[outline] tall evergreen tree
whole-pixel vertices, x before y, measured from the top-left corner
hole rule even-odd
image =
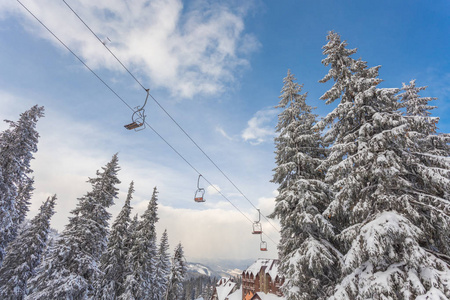
[[[109,238],[106,252],[102,255],[100,267],[101,273],[96,289],[96,299],[101,299],[110,300],[115,299],[124,292],[123,284],[126,276],[126,262],[130,250],[126,244],[129,239],[129,233],[128,228],[131,221],[130,215],[131,213],[131,207],[130,205],[134,191],[134,183],[131,181],[126,199],[124,205],[113,224]]]
[[[36,268],[39,264],[46,246],[48,234],[50,229],[50,219],[54,213],[54,209],[56,198],[56,194],[46,200],[41,206],[38,214],[34,217],[29,226],[24,229],[17,238],[8,245],[5,258],[2,266],[0,270],[0,299],[22,300],[26,296],[27,290],[27,280],[32,277]]]
[[[432,117],[430,111],[437,106],[430,106],[429,102],[437,99],[430,97],[420,97],[418,93],[427,87],[417,87],[414,79],[407,85],[403,84],[401,97],[401,101],[406,109],[404,114],[408,125],[406,134],[405,145],[402,156],[409,171],[405,178],[410,184],[404,191],[404,198],[415,206],[420,215],[416,217],[415,224],[424,224],[421,228],[426,234],[427,238],[425,248],[437,255],[443,257],[450,263],[450,217],[447,212],[450,195],[450,162],[448,158],[450,154],[450,133],[437,134],[438,117]]]
[[[424,91],[427,87],[417,87],[414,79],[408,84],[403,83],[402,88],[401,101],[406,109],[405,115],[412,116],[429,117],[431,114],[430,110],[437,108],[436,106],[430,106],[429,102],[438,99],[431,97],[420,97],[419,94],[420,91]],[[430,133],[434,133],[436,128],[432,126]],[[430,122],[431,125],[435,125],[438,122]],[[430,121],[436,120],[435,118],[431,118]]]
[[[450,271],[446,263],[422,247],[426,238],[427,233],[420,229],[429,226],[415,222],[420,214],[417,206],[404,196],[404,191],[409,189],[411,185],[408,179],[408,167],[403,158],[407,136],[408,122],[399,111],[400,106],[397,95],[399,89],[381,89],[376,87],[381,80],[377,78],[379,67],[367,68],[367,63],[360,59],[355,60],[350,57],[356,50],[346,50],[346,42],[341,42],[339,34],[332,32],[327,36],[328,42],[324,47],[324,54],[328,56],[322,62],[332,68],[322,81],[334,80],[334,86],[321,97],[329,103],[340,98],[340,102],[334,110],[326,116],[320,126],[332,126],[325,136],[331,145],[329,158],[320,166],[327,171],[325,181],[333,186],[336,195],[323,214],[330,218],[336,232],[336,238],[329,239],[343,255],[341,262],[340,279],[329,299],[409,299],[419,297],[450,297]],[[421,222],[430,222],[423,218]]]
[[[34,189],[33,185],[34,183],[34,178],[27,178],[25,181],[20,183],[18,187],[18,194],[16,198],[15,205],[15,214],[13,220],[13,224],[21,224],[25,219],[26,215],[29,210],[30,201],[32,196],[32,193]],[[18,233],[16,228],[14,232],[13,230],[12,239],[14,239]]]
[[[335,277],[339,254],[322,238],[334,236],[332,226],[322,214],[331,200],[328,190],[328,186],[322,182],[325,173],[318,168],[325,156],[325,150],[321,143],[320,133],[312,127],[316,124],[316,116],[312,112],[313,108],[306,104],[306,94],[301,94],[302,86],[297,83],[293,74],[289,70],[287,76],[283,81],[284,85],[281,92],[280,103],[275,107],[284,109],[279,115],[279,121],[276,129],[279,134],[275,139],[276,149],[276,160],[277,166],[272,181],[279,184],[275,210],[270,217],[279,217],[281,224],[281,240],[279,248],[280,270],[285,277],[285,283],[282,288],[285,296],[289,299],[318,299],[326,295],[326,289],[333,281]]]
[[[132,248],[133,247],[136,236],[136,229],[139,223],[139,216],[137,212],[135,215],[128,226],[127,230],[127,234],[124,241],[124,245],[127,250],[128,248],[130,252]],[[126,263],[126,270],[128,276],[131,272],[131,267],[130,263]],[[129,252],[128,255],[130,254]]]
[[[31,182],[28,176],[33,171],[30,167],[30,163],[33,158],[33,153],[37,152],[37,146],[39,135],[35,128],[39,118],[44,116],[44,108],[36,105],[27,111],[21,114],[18,122],[7,121],[11,126],[0,134],[0,266],[4,258],[6,245],[15,238],[20,221],[25,217],[22,214],[27,211],[22,206],[18,212],[16,202],[18,198],[22,200],[19,194],[19,190]],[[27,206],[27,203],[22,202],[25,206]]]
[[[180,242],[175,249],[174,254],[172,261],[171,274],[170,272],[167,294],[167,300],[183,300],[183,282],[185,279],[187,268],[184,256],[184,250]]]
[[[69,222],[60,237],[43,262],[36,275],[30,282],[31,288],[30,299],[84,299],[93,295],[93,286],[99,275],[99,262],[101,254],[105,251],[107,245],[108,223],[111,215],[105,210],[112,205],[114,200],[117,196],[118,190],[115,186],[120,182],[116,175],[119,170],[117,153],[115,154],[102,170],[97,172],[97,176],[88,180],[93,189],[80,198],[76,208],[71,212],[73,216],[69,218]]]
[[[163,233],[161,238],[157,255],[156,267],[155,280],[155,288],[156,292],[153,299],[160,300],[164,299],[167,290],[168,282],[168,277],[170,273],[170,255],[168,251],[169,250],[168,235],[166,229]]]
[[[125,291],[120,297],[120,299],[152,299],[152,296],[155,295],[155,273],[157,246],[156,245],[156,232],[155,225],[158,220],[157,213],[157,196],[158,192],[155,186],[150,202],[146,210],[142,216],[140,221],[134,231],[133,244],[128,257],[129,265],[128,269],[130,273],[125,280],[124,287]]]

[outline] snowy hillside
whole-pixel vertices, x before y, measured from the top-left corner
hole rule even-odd
[[[195,277],[195,276],[199,276],[203,275],[212,277],[216,276],[216,273],[206,266],[203,265],[199,263],[189,263],[188,261],[187,266],[188,274],[189,274]]]
[[[209,267],[204,265],[200,263],[192,263],[188,262],[187,265],[188,270],[187,271],[190,277],[204,276],[215,277],[219,278],[222,277],[237,276],[241,274],[243,270],[236,268],[233,269],[223,268],[219,266]]]

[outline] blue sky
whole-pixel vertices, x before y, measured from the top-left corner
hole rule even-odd
[[[263,214],[268,215],[273,208],[276,185],[270,183],[274,166],[274,129],[279,111],[272,109],[278,102],[283,79],[289,69],[303,85],[310,105],[317,106],[317,114],[324,116],[332,109],[318,99],[330,85],[317,83],[329,70],[320,63],[328,30],[336,30],[369,66],[380,65],[381,87],[401,87],[402,83],[416,78],[418,86],[430,86],[422,95],[437,97],[435,115],[441,117],[439,127],[442,132],[450,132],[450,92],[450,2],[445,0],[427,1],[264,1],[168,1],[83,1],[67,1],[101,39],[109,38],[107,45],[153,95]],[[77,201],[89,188],[85,181],[118,151],[121,165],[120,197],[111,211],[115,215],[123,203],[129,182],[134,179],[136,191],[133,205],[136,212],[143,213],[155,185],[159,189],[160,211],[159,234],[167,227],[171,244],[182,242],[188,259],[200,261],[204,258],[237,258],[276,257],[276,245],[279,235],[272,226],[264,222],[269,250],[266,254],[259,251],[259,238],[250,234],[251,224],[246,218],[257,219],[257,212],[204,156],[152,100],[146,108],[147,121],[190,163],[223,193],[240,211],[235,208],[204,182],[207,202],[200,204],[193,201],[198,174],[151,130],[128,132],[122,126],[130,122],[130,110],[15,1],[4,1],[0,6],[0,102],[2,119],[17,119],[19,114],[34,104],[45,105],[46,117],[39,121],[40,143],[34,164],[36,187],[30,216],[34,215],[40,203],[50,194],[57,193],[59,202],[52,225],[61,231]],[[62,2],[22,0],[25,5],[81,58],[131,106],[142,105],[146,93],[117,62]],[[1,123],[0,130],[6,129],[6,123]]]

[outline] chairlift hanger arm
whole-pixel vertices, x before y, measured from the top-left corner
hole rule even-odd
[[[199,184],[200,178],[203,177],[201,174],[199,174],[197,184],[197,189],[200,189]]]
[[[132,123],[128,124],[124,126],[126,129],[130,130],[134,129],[136,131],[140,131],[144,129],[145,129],[145,117],[146,117],[144,108],[146,105],[148,100],[149,94],[149,89],[145,89],[147,93],[147,95],[144,103],[142,107],[138,106],[135,109],[132,115]],[[143,127],[141,128],[138,127]]]
[[[147,93],[147,95],[144,103],[141,109],[143,109],[146,105],[148,100],[149,94],[149,90],[151,89],[145,89],[145,90]]]

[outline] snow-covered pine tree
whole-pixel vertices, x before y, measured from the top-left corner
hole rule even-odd
[[[137,212],[131,221],[127,229],[127,235],[125,239],[124,244],[125,248],[130,250],[131,251],[132,246],[133,247],[136,236],[135,232],[137,227],[139,223],[139,216]],[[128,262],[126,266],[127,272],[126,270],[128,276],[131,272],[130,265]]]
[[[437,100],[437,98],[429,97],[420,97],[419,95],[420,91],[424,91],[428,87],[417,87],[415,81],[416,80],[411,80],[409,84],[402,83],[402,88],[401,101],[406,109],[405,116],[414,116],[427,117],[431,115],[430,110],[437,108],[436,106],[430,106],[429,103],[430,101]],[[435,133],[436,126],[434,126],[437,122],[431,122],[436,120],[435,118],[431,118],[429,123],[433,126],[430,126],[431,131],[427,133]]]
[[[37,105],[21,114],[18,122],[8,121],[10,127],[0,134],[0,266],[4,258],[6,245],[15,238],[19,224],[18,222],[24,218],[21,214],[27,210],[22,208],[17,212],[16,202],[17,198],[22,199],[19,195],[19,191],[20,187],[24,188],[30,181],[28,175],[33,172],[30,167],[30,163],[33,158],[33,153],[37,152],[37,146],[39,135],[35,128],[39,118],[44,116],[44,108]]]
[[[128,260],[128,271],[130,272],[124,283],[124,293],[118,298],[123,300],[136,299],[151,299],[155,293],[155,270],[157,249],[156,240],[156,232],[155,225],[158,220],[157,213],[157,196],[158,192],[156,187],[155,187],[150,201],[146,210],[142,216],[134,231],[133,238],[133,244],[129,253]]]
[[[354,60],[349,56],[356,51],[344,49],[347,44],[341,41],[338,34],[331,31],[327,38],[329,42],[324,47],[324,54],[328,56],[322,62],[332,68],[322,81],[334,80],[334,86],[321,97],[329,103],[340,98],[340,102],[334,110],[327,115],[318,127],[331,126],[330,130],[325,134],[328,142],[332,144],[328,158],[320,167],[327,170],[325,181],[332,185],[335,192],[334,199],[323,214],[330,219],[336,231],[337,237],[329,240],[344,255],[341,261],[340,280],[329,299],[418,299],[423,298],[444,299],[450,296],[450,271],[446,263],[422,247],[426,239],[426,233],[422,230],[426,225],[416,223],[420,208],[403,196],[405,191],[411,186],[407,178],[409,169],[402,157],[406,145],[408,123],[399,110],[398,89],[381,89],[376,87],[381,80],[377,78],[379,67],[367,68],[367,63],[360,59]]]
[[[163,300],[165,296],[167,291],[168,281],[168,277],[170,273],[171,264],[170,261],[169,247],[167,229],[162,234],[159,246],[157,256],[156,266],[155,283],[155,288],[156,292],[153,299],[159,300]]]
[[[281,239],[279,247],[280,271],[286,278],[282,290],[287,299],[319,299],[323,297],[336,278],[336,271],[339,253],[335,253],[332,246],[323,239],[324,235],[330,238],[333,234],[332,226],[322,214],[331,200],[328,186],[322,182],[325,173],[318,168],[325,156],[325,150],[321,143],[320,133],[312,128],[316,122],[316,115],[312,114],[313,108],[306,104],[307,93],[301,94],[302,86],[297,83],[293,74],[289,70],[287,76],[283,79],[284,85],[281,91],[280,101],[276,108],[282,108],[276,129],[279,135],[275,138],[276,149],[276,162],[277,166],[274,170],[273,182],[279,184],[275,210],[270,217],[279,217],[281,225]]]
[[[183,282],[185,279],[187,268],[184,256],[184,250],[180,242],[175,249],[174,254],[172,261],[172,265],[171,270],[169,277],[169,281],[167,293],[167,300],[183,300]]]
[[[54,209],[56,198],[56,194],[46,200],[41,206],[39,212],[31,221],[29,226],[24,229],[16,239],[10,242],[6,250],[6,255],[2,266],[0,270],[0,299],[22,300],[26,296],[27,290],[27,280],[32,277],[41,260],[44,251],[46,247],[47,239],[50,228],[50,219],[54,213]]]
[[[430,111],[437,106],[430,106],[429,102],[437,99],[430,97],[420,97],[418,93],[427,87],[417,87],[414,79],[407,85],[403,83],[401,101],[406,109],[405,116],[408,122],[406,144],[403,154],[403,158],[408,168],[408,174],[404,177],[410,184],[403,196],[416,207],[420,215],[416,223],[425,225],[420,228],[425,232],[427,239],[425,248],[443,258],[450,264],[450,217],[448,213],[450,206],[449,202],[450,198],[450,134],[446,133],[437,134],[438,117],[432,117]]]
[[[13,219],[13,224],[21,224],[25,219],[26,215],[29,210],[30,201],[32,196],[32,193],[34,189],[33,184],[34,186],[34,178],[27,178],[25,181],[20,183],[18,187],[18,194],[16,198],[15,205],[15,215]],[[18,233],[18,231],[16,228],[12,235],[12,239],[14,239]]]
[[[131,181],[128,191],[127,197],[125,203],[113,224],[109,237],[106,251],[101,257],[100,269],[101,273],[97,284],[96,285],[96,294],[95,299],[113,300],[123,293],[124,290],[123,285],[127,274],[126,267],[127,258],[130,250],[125,243],[129,240],[129,233],[128,228],[131,221],[130,215],[131,213],[131,207],[130,205],[134,191],[134,183]]]
[[[96,177],[87,180],[92,186],[92,190],[86,193],[86,195],[80,198],[76,208],[71,212],[72,216],[53,248],[49,250],[49,254],[38,269],[36,276],[30,281],[30,292],[29,299],[84,299],[93,296],[93,288],[99,274],[99,262],[101,254],[105,251],[107,245],[108,223],[111,215],[105,210],[112,205],[114,200],[117,196],[118,190],[115,186],[120,183],[117,174],[119,170],[117,153],[115,154],[102,170],[97,172]]]
[[[204,299],[211,299],[214,290],[215,282],[211,282],[205,286],[202,291],[201,296]]]

